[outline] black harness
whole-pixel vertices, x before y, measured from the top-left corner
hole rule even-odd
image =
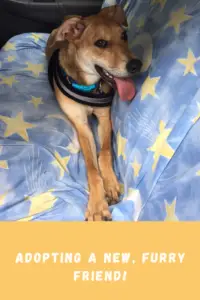
[[[68,76],[60,65],[59,62],[59,50],[56,50],[51,57],[49,62],[48,69],[48,76],[50,84],[53,90],[54,90],[53,80],[55,80],[56,84],[60,90],[64,95],[77,102],[86,105],[98,107],[103,107],[110,106],[112,102],[114,94],[114,90],[112,89],[108,94],[104,93],[101,89],[101,80],[98,84],[94,85],[94,89],[91,91],[87,91],[79,90],[79,89],[75,87],[79,84],[75,84],[73,80]],[[87,88],[87,86],[84,87]]]

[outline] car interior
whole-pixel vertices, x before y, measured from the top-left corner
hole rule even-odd
[[[85,16],[97,13],[100,9],[103,1],[99,0],[90,1],[82,0],[73,1],[63,0],[2,0],[0,3],[0,25],[3,29],[0,36],[0,46],[2,47],[6,41],[13,36],[21,33],[30,32],[46,32],[48,33],[58,26],[66,15],[80,15]]]

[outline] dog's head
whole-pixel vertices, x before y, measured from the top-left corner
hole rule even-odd
[[[81,78],[82,83],[87,84],[91,84],[96,82],[101,78],[108,83],[117,88],[119,93],[123,98],[127,96],[129,90],[129,97],[133,97],[133,88],[131,85],[130,77],[137,72],[139,72],[142,65],[141,61],[135,57],[128,48],[127,33],[126,31],[127,23],[124,11],[120,6],[115,5],[102,9],[99,14],[84,18],[77,16],[68,17],[64,22],[54,33],[54,37],[52,40],[51,47],[60,48],[65,45],[63,49],[67,50],[62,52],[61,63],[69,70],[75,69],[79,77],[75,76],[74,71],[72,77]]]

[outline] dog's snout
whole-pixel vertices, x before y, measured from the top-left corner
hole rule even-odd
[[[142,62],[138,59],[131,59],[127,64],[126,66],[127,70],[130,74],[133,74],[140,71],[142,66]]]

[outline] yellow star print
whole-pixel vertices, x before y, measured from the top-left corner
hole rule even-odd
[[[124,10],[126,13],[127,8],[128,10],[129,5],[129,1],[127,1],[124,6]]]
[[[141,164],[139,164],[135,156],[134,162],[131,164],[134,171],[134,177],[138,177],[141,167]]]
[[[42,38],[43,35],[41,34],[37,34],[33,33],[32,35],[31,33],[31,36],[37,44],[37,42],[38,42],[40,38]]]
[[[13,84],[18,82],[20,82],[15,79],[15,76],[6,77],[0,76],[0,80],[1,78],[0,83],[0,84],[4,84],[10,86],[11,88]]]
[[[136,26],[137,28],[141,28],[144,27],[145,21],[145,20],[144,16],[141,16],[136,22]]]
[[[13,62],[15,59],[15,57],[13,56],[9,56],[6,58],[8,62]]]
[[[166,125],[161,119],[159,127],[159,132],[160,132],[156,139],[155,143],[149,148],[146,150],[154,152],[153,159],[154,157],[154,162],[152,166],[152,171],[154,171],[156,167],[160,157],[161,156],[165,157],[169,159],[173,156],[174,152],[174,151],[169,145],[167,142],[167,139],[172,130],[171,128],[166,129],[165,127]]]
[[[143,99],[148,95],[150,95],[154,97],[157,96],[155,91],[157,83],[159,82],[160,78],[161,77],[152,77],[148,76],[144,82],[141,89],[141,100],[145,100]]]
[[[8,164],[6,160],[0,160],[0,168],[4,169],[8,169]]]
[[[24,121],[22,112],[19,112],[16,117],[11,118],[0,115],[0,120],[4,122],[7,126],[7,127],[4,133],[4,137],[6,137],[10,136],[14,134],[18,134],[21,137],[26,141],[27,141],[28,143],[29,139],[27,132],[27,129],[33,128],[37,125],[34,125],[30,123]]]
[[[124,160],[126,159],[125,150],[126,145],[127,141],[127,139],[121,136],[120,132],[118,132],[117,140],[118,152],[118,157],[121,156],[122,156]]]
[[[15,44],[11,43],[12,42],[7,42],[5,46],[3,48],[4,51],[16,50]]]
[[[152,5],[159,4],[160,4],[161,8],[161,11],[163,9],[167,1],[168,0],[152,0],[151,3]]]
[[[179,221],[179,220],[175,213],[176,207],[176,199],[174,199],[170,205],[166,200],[164,200],[165,204],[166,215],[165,220],[166,221]]]
[[[67,165],[69,161],[70,157],[71,156],[61,157],[58,152],[55,151],[55,159],[52,163],[52,164],[60,169],[60,178],[62,179],[64,176],[64,172],[68,172]]]
[[[180,25],[185,22],[191,19],[193,17],[189,15],[186,15],[185,12],[185,8],[183,7],[176,11],[172,12],[170,16],[170,20],[166,26],[167,27],[173,27],[176,33],[178,34],[180,31]]]
[[[32,220],[33,216],[28,216],[30,217],[27,217],[17,220],[19,222],[27,222]]]
[[[33,104],[35,108],[38,108],[39,105],[43,104],[42,98],[41,97],[37,98],[32,96],[32,99],[29,101],[28,102]]]
[[[9,192],[5,192],[5,193],[0,195],[0,206],[4,204],[4,201],[8,193]]]
[[[195,71],[194,65],[199,59],[200,58],[196,58],[193,53],[191,49],[189,49],[188,52],[187,58],[181,58],[176,60],[181,64],[185,66],[184,76],[188,74],[189,73],[191,73],[197,76],[196,69]]]
[[[197,115],[192,121],[194,123],[196,123],[199,118],[200,118],[200,104],[198,101],[197,104],[199,113]]]
[[[40,74],[40,73],[44,72],[44,64],[33,64],[30,62],[26,62],[27,66],[28,64],[27,68],[24,68],[24,70],[31,71],[37,78]]]
[[[57,199],[52,193],[52,190],[49,190],[49,191],[42,193],[41,194],[32,196],[27,198],[28,202],[29,200],[31,204],[30,206],[29,213],[28,217],[30,217],[34,215],[42,212],[52,208],[55,203]]]
[[[196,173],[197,176],[200,176],[200,171],[199,169]]]

